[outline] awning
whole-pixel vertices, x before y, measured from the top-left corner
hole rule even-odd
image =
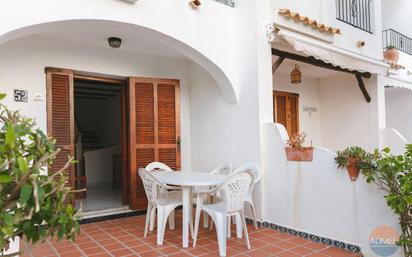
[[[412,81],[407,81],[401,78],[393,77],[394,76],[390,76],[388,77],[384,77],[382,78],[384,86],[386,87],[390,87],[401,88],[407,89],[412,91]]]
[[[375,74],[386,75],[390,66],[385,63],[363,55],[344,50],[328,44],[308,38],[284,29],[280,29],[273,26],[272,30],[268,36],[269,39],[272,43],[279,39],[286,42],[295,50],[309,56],[313,56],[315,58],[339,67],[353,71],[368,72]]]

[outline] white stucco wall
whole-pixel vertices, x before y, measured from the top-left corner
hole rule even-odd
[[[46,131],[46,80],[44,68],[48,66],[113,75],[124,76],[157,77],[179,79],[181,88],[181,114],[182,154],[182,168],[191,169],[191,148],[189,95],[188,62],[184,60],[178,60],[149,56],[132,54],[125,52],[114,51],[59,41],[47,38],[33,36],[6,43],[0,47],[0,91],[9,94],[3,103],[11,108],[21,110],[23,114],[35,118],[40,128]],[[27,89],[29,93],[29,103],[17,103],[12,100],[13,90],[20,88]],[[45,99],[41,102],[33,101],[33,93],[41,93]]]
[[[354,244],[360,246],[364,256],[375,256],[369,246],[369,236],[373,229],[381,225],[389,225],[399,230],[397,218],[387,206],[383,197],[384,193],[375,186],[367,183],[360,175],[356,183],[350,180],[346,170],[337,169],[334,159],[335,154],[330,150],[323,148],[315,148],[313,162],[287,162],[284,147],[286,138],[282,138],[281,133],[285,127],[267,123],[264,130],[265,142],[263,183],[263,220],[310,233]],[[394,256],[402,256],[400,250]]]
[[[342,74],[337,76],[332,77],[321,80],[320,93],[321,121],[322,145],[330,149],[336,150],[355,145],[362,147],[370,151],[379,147],[379,136],[380,124],[379,122],[382,117],[379,112],[379,107],[380,103],[379,96],[382,93],[378,85],[376,76],[373,76],[369,79],[364,79],[365,85],[372,99],[370,103],[367,103],[358,86],[355,76],[351,75]]]
[[[412,91],[407,89],[397,88],[386,88],[385,91],[386,105],[387,127],[396,129],[410,142],[412,142]]]

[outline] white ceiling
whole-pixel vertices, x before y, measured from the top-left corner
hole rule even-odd
[[[183,55],[159,41],[151,38],[145,33],[145,29],[140,29],[135,26],[119,23],[105,23],[89,21],[90,22],[78,21],[73,21],[66,23],[62,23],[55,27],[49,28],[45,31],[37,33],[37,35],[69,42],[87,45],[110,49],[107,40],[110,37],[118,37],[122,39],[122,46],[116,51],[123,51],[131,53],[137,53],[141,54],[159,56],[178,59],[187,59],[187,57]]]
[[[277,73],[290,74],[293,69],[294,69],[295,65],[296,64],[297,64],[302,72],[302,76],[304,77],[308,77],[318,79],[326,78],[335,76],[341,74],[340,72],[335,71],[328,69],[321,68],[316,66],[300,62],[294,61],[289,59],[285,59],[277,70],[275,74]],[[274,56],[272,58],[272,64],[276,61],[278,57]]]

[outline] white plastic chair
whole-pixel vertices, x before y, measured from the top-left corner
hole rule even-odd
[[[233,164],[229,162],[227,163],[226,163],[217,167],[210,172],[210,174],[219,175],[230,175],[233,171]],[[213,203],[215,197],[219,197],[219,192],[216,192],[216,194],[210,196],[209,199],[210,203]],[[204,221],[204,227],[207,227],[208,225],[208,218],[209,217],[205,216]],[[211,222],[210,225],[210,230],[214,229],[213,228],[213,222]],[[197,192],[201,190],[202,189],[195,189],[194,193],[196,194]]]
[[[154,172],[166,172],[173,171],[170,167],[163,163],[159,162],[151,162],[153,163],[149,163],[145,168],[147,171]]]
[[[229,163],[226,163],[217,167],[210,172],[210,174],[221,175],[230,175],[233,171],[233,167],[232,163],[228,162]]]
[[[163,163],[159,162],[153,162],[148,164],[145,168],[145,170],[156,173],[159,172],[172,172],[173,170],[167,165]],[[155,222],[156,208],[152,208],[150,212],[150,231],[154,231]],[[175,219],[174,217],[175,215],[174,210],[169,217],[169,228],[170,230],[174,230],[175,225],[174,221]],[[167,189],[160,187],[160,192],[163,193],[167,193]],[[180,188],[174,188],[174,190],[180,190]]]
[[[253,191],[256,184],[260,182],[261,178],[261,172],[260,168],[257,164],[253,163],[246,163],[237,168],[234,173],[244,171],[250,171],[254,178],[254,181],[249,190],[246,197],[245,202],[248,203],[251,209],[253,217],[254,227],[255,229],[259,228],[257,227],[256,214],[255,207],[253,201]]]
[[[149,229],[149,224],[151,220],[151,216],[152,210],[157,209],[157,245],[163,245],[164,236],[166,223],[169,216],[178,206],[182,205],[182,198],[181,191],[174,191],[160,192],[160,187],[167,189],[174,189],[174,188],[160,182],[151,172],[144,169],[140,168],[138,172],[140,177],[142,180],[148,201],[148,205],[145,226],[144,237],[146,237]]]
[[[248,171],[240,171],[231,175],[220,185],[211,190],[199,191],[197,197],[197,203],[195,221],[195,228],[193,246],[196,246],[201,211],[208,213],[212,218],[216,226],[220,256],[226,256],[226,247],[227,225],[228,217],[235,215],[239,215],[242,222],[243,229],[246,240],[247,248],[250,249],[250,245],[244,213],[243,209],[245,200],[252,185],[253,181],[253,174]],[[210,195],[214,194],[219,191],[222,197],[220,201],[216,203],[205,204],[203,201],[204,197]]]

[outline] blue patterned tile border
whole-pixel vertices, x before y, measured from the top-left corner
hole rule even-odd
[[[213,0],[215,1],[226,5],[231,7],[235,7],[235,0]]]
[[[258,226],[271,229],[280,231],[282,233],[286,233],[296,237],[298,237],[309,240],[326,245],[339,248],[350,252],[361,254],[361,248],[358,246],[352,244],[346,243],[336,240],[319,236],[312,234],[306,232],[300,231],[264,221],[265,222],[259,222],[258,220]],[[252,224],[253,223],[252,219],[247,218],[247,222],[248,224]]]

